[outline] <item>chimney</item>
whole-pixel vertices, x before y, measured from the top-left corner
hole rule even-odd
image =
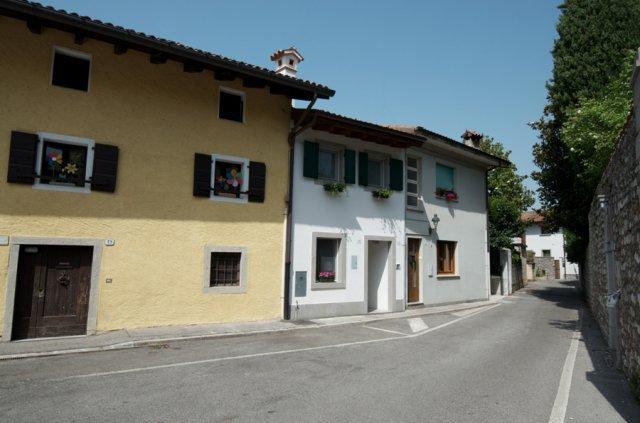
[[[464,144],[470,147],[478,149],[480,146],[480,142],[483,138],[483,134],[473,130],[467,129],[462,135],[462,137]]]
[[[270,56],[270,60],[276,62],[276,67],[275,72],[279,73],[279,74],[291,77],[297,77],[297,67],[300,62],[304,60],[303,56],[298,52],[296,48],[293,46],[283,50],[278,50]]]

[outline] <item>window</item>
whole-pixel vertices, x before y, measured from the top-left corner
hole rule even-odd
[[[241,247],[211,246],[207,245],[205,251],[204,292],[237,293],[245,292],[246,288],[246,277],[245,273],[246,263],[246,249]]]
[[[388,188],[388,157],[374,152],[368,152],[367,166],[368,182],[368,186],[374,188]]]
[[[240,286],[240,269],[241,253],[237,252],[212,252],[211,258],[210,287],[219,286]]]
[[[419,209],[419,159],[414,157],[407,157],[406,174],[406,178],[407,208]]]
[[[343,151],[340,146],[328,144],[321,144],[318,150],[318,178],[333,181],[341,181],[341,160]]]
[[[244,123],[244,107],[245,97],[243,93],[220,88],[219,97],[219,118]]]
[[[551,257],[551,251],[549,250],[542,250],[542,256],[545,257]]]
[[[249,163],[248,159],[232,156],[214,155],[212,157],[212,180],[213,190],[211,193],[211,199],[218,201],[243,202],[247,201],[248,182],[249,172]]]
[[[444,165],[437,163],[436,166],[436,192],[440,193],[444,191],[455,191],[454,176],[454,168]],[[443,196],[443,194],[436,194],[439,196]]]
[[[38,175],[35,187],[55,190],[68,191],[90,192],[90,180],[92,176],[94,151],[95,143],[91,140],[68,136],[45,133],[39,133],[38,154],[36,161],[36,168]]]
[[[344,288],[345,244],[345,238],[339,234],[314,234],[313,239],[313,255],[312,272],[313,276],[312,285],[312,289],[333,288]]]
[[[456,271],[456,251],[457,243],[452,241],[437,241],[437,265],[438,275],[455,275]]]
[[[90,70],[91,56],[84,53],[74,51],[60,48],[54,48],[54,54],[52,72],[52,85],[78,90],[88,92]]]

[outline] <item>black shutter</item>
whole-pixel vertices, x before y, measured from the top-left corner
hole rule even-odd
[[[212,159],[210,155],[195,153],[194,170],[193,195],[199,197],[210,197],[211,189],[211,181]]]
[[[355,184],[356,176],[356,151],[346,149],[344,152],[345,161],[344,164],[344,182],[347,184]]]
[[[303,172],[303,176],[306,177],[317,179],[318,177],[319,144],[314,142],[309,141],[305,141],[304,144]]]
[[[266,167],[265,163],[251,161],[249,165],[249,187],[248,202],[264,202],[265,197],[266,175]]]
[[[389,162],[390,175],[389,188],[396,191],[403,191],[403,164],[402,160],[390,159]]]
[[[118,162],[119,150],[117,146],[102,144],[95,144],[94,149],[93,169],[91,179],[91,191],[114,192],[116,187]]]
[[[360,152],[358,156],[358,180],[360,185],[364,186],[368,186],[368,154],[365,152]]]
[[[37,152],[39,137],[35,134],[13,131],[11,135],[9,158],[8,169],[7,182],[13,183],[32,184],[35,182],[35,171]]]

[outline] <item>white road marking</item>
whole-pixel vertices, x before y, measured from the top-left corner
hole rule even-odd
[[[451,313],[452,315],[457,317],[461,317],[472,314],[476,312],[485,308],[487,307],[481,307],[479,308],[471,308],[462,310],[457,312]]]
[[[363,327],[370,329],[399,335],[402,335],[403,337],[407,335],[406,333],[401,332],[388,329],[380,328],[377,327],[364,325]]]
[[[558,389],[550,417],[549,423],[564,423],[569,397],[573,372],[580,340],[581,338],[580,330],[581,326],[581,311],[579,311],[576,327],[572,334],[572,338],[562,371]]]
[[[49,381],[60,381],[115,375],[135,373],[155,370],[204,364],[260,357],[280,355],[292,353],[338,348],[404,339],[414,338],[448,326],[473,316],[500,306],[500,303],[467,315],[411,335],[397,336],[377,339],[311,347],[268,352],[231,356],[168,364],[134,368],[85,374],[49,379]]]
[[[407,320],[411,329],[413,333],[420,332],[424,330],[429,329],[429,326],[426,324],[422,318],[411,318]]]

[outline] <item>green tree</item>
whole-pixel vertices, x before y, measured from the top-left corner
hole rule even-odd
[[[598,112],[592,104],[585,104],[590,99],[595,102],[604,98],[611,88],[610,84],[623,72],[628,52],[640,46],[640,2],[636,0],[566,0],[560,7],[561,15],[557,26],[558,36],[552,51],[554,62],[552,79],[547,83],[548,99],[543,116],[531,126],[539,131],[540,141],[534,148],[534,160],[540,170],[532,175],[539,185],[539,199],[551,226],[564,228],[570,240],[570,260],[582,262],[588,237],[588,212],[595,188],[593,179],[599,179],[602,166],[588,163],[608,160],[607,154],[616,137],[599,140],[600,145],[593,150],[597,158],[586,148],[589,138],[569,144],[564,137],[572,137],[588,124],[585,119],[578,119],[577,115],[583,113],[581,105],[590,106],[591,118]],[[607,126],[618,120],[604,117]],[[616,108],[620,105],[616,102],[608,102]],[[600,113],[608,114],[608,110],[601,109]]]
[[[529,208],[535,202],[532,192],[524,186],[524,180],[528,177],[517,174],[517,167],[513,163],[507,167],[496,168],[489,171],[487,181],[487,187],[489,198],[489,236],[491,248],[512,248],[512,239],[523,232],[524,226],[521,221],[521,213]],[[510,152],[499,142],[490,137],[484,136],[480,143],[481,150],[509,161]]]

